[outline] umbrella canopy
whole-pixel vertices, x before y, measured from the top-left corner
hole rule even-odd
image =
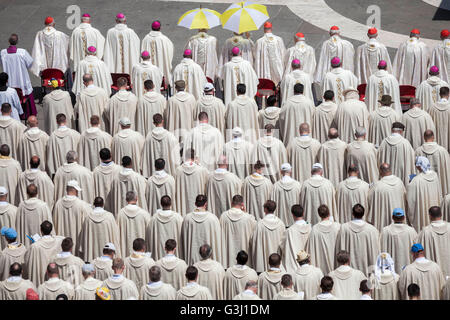
[[[266,6],[250,2],[238,2],[240,3],[233,4],[222,14],[221,19],[222,25],[224,29],[230,30],[237,33],[241,33],[249,31],[258,30],[264,22],[268,20],[269,17]]]
[[[189,29],[210,29],[221,24],[220,18],[221,14],[217,11],[205,8],[196,8],[185,13],[180,17],[178,21],[178,25],[185,27]]]

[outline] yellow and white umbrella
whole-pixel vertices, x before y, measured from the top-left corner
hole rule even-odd
[[[217,11],[205,8],[196,8],[185,13],[180,17],[178,21],[178,25],[185,27],[189,29],[210,29],[221,24],[220,18],[221,14]]]
[[[221,19],[222,25],[224,29],[230,30],[237,33],[241,33],[249,31],[258,30],[265,21],[267,21],[269,17],[266,6],[250,2],[238,2],[240,3],[233,4],[222,14]]]

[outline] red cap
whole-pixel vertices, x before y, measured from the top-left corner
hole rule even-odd
[[[30,289],[27,289],[26,294],[26,300],[39,300],[39,296],[32,288],[28,288]]]
[[[420,34],[420,31],[417,29],[413,29],[413,31],[412,29],[410,33],[416,34]]]
[[[266,22],[265,24],[264,22],[264,28],[272,28],[272,24],[270,22]]]
[[[442,38],[443,37],[448,37],[450,35],[450,31],[447,29],[443,29],[445,30],[442,30],[440,34]]]
[[[81,16],[83,17],[91,17],[90,14],[86,13]]]
[[[304,34],[299,32],[299,33],[296,34],[296,37],[299,38],[304,38]]]
[[[368,34],[370,35],[374,35],[377,34],[377,29],[375,28],[371,28],[368,30]]]
[[[339,27],[335,26],[333,26],[329,29],[332,30],[339,30]]]
[[[46,16],[45,23],[47,25],[48,25],[52,23],[53,23],[54,19],[52,17],[48,16],[47,18]]]

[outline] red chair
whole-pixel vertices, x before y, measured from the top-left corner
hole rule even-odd
[[[402,109],[404,109],[403,106],[405,106],[409,105],[411,99],[414,98],[415,98],[416,87],[409,85],[401,85],[399,86],[400,96],[400,100],[402,107]]]
[[[126,90],[130,91],[132,87],[131,84],[131,78],[129,74],[123,73],[111,73],[112,80],[113,84],[111,85],[111,89],[116,92],[120,90],[119,89],[117,85],[117,82],[120,77],[125,77],[127,80],[127,88]]]
[[[261,98],[261,108],[265,108],[266,102],[267,97],[268,97],[272,95],[277,95],[278,91],[277,87],[273,81],[269,79],[258,79],[259,81],[257,88],[256,98]]]
[[[214,82],[211,78],[207,77],[206,78],[209,83],[215,84],[214,83]]]
[[[367,85],[368,84],[360,84],[360,86],[359,84],[357,88],[359,95],[359,99],[364,102],[365,100],[365,93]]]
[[[23,111],[24,111],[22,115],[20,115],[20,117],[22,120],[26,120],[26,115],[31,115],[31,108],[29,102],[29,98],[28,98],[23,95],[23,91],[19,88],[14,88],[16,91],[19,98],[19,100],[22,106]]]
[[[42,98],[47,94],[46,89],[52,87],[51,80],[53,78],[57,80],[58,82],[59,87],[64,87],[65,83],[65,79],[64,74],[61,70],[57,69],[49,68],[50,69],[46,69],[41,72],[41,88],[42,90],[40,99],[40,103],[42,102]]]

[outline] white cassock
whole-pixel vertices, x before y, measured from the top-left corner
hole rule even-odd
[[[112,137],[107,132],[103,131],[98,127],[92,127],[87,129],[82,133],[79,141],[78,146],[79,163],[92,171],[102,162],[99,156],[99,152],[102,148],[106,148],[111,149]]]
[[[111,75],[105,63],[96,56],[89,55],[85,58],[79,62],[78,67],[75,69],[76,71],[72,92],[77,96],[81,91],[84,86],[83,83],[83,75],[88,73],[92,75],[94,84],[95,85],[102,88],[107,92],[108,96],[112,95],[111,94],[111,90],[112,80]]]
[[[435,133],[437,143],[445,148],[450,152],[450,130],[448,130],[450,123],[450,101],[446,99],[440,99],[436,104],[431,107],[428,111],[434,122],[437,129]]]
[[[33,64],[30,71],[39,78],[41,71],[51,68],[60,70],[64,73],[69,67],[69,36],[51,26],[47,26],[42,30],[38,31],[36,35],[32,52]]]
[[[167,104],[167,100],[164,96],[157,92],[152,90],[142,95],[138,100],[138,106],[136,112],[136,131],[140,132],[145,138],[149,132],[150,134],[155,127],[153,121],[153,117],[156,113],[163,115]]]
[[[12,118],[20,121],[19,115],[23,114],[23,109],[16,90],[14,88],[8,87],[4,91],[0,91],[0,105],[6,102],[10,104],[12,108],[11,109],[12,112],[10,116]]]
[[[254,42],[250,39],[245,38],[241,35],[234,34],[231,38],[227,39],[222,49],[221,55],[219,59],[219,64],[218,77],[222,78],[224,65],[228,62],[233,58],[232,51],[233,47],[238,47],[242,55],[242,59],[249,61],[252,66],[254,61]]]
[[[19,121],[15,120],[8,116],[0,116],[0,139],[1,143],[9,145],[11,153],[10,156],[16,159],[18,154],[18,146],[24,131],[28,128]]]
[[[89,85],[89,86],[81,90],[80,94],[77,97],[77,101],[74,108],[74,112],[77,116],[76,117],[78,120],[78,128],[81,133],[90,127],[90,119],[92,115],[96,115],[102,118],[103,112],[107,104],[109,97],[106,91],[102,88],[98,87],[94,85]],[[105,131],[105,125],[102,120],[100,123],[100,128]]]
[[[385,70],[378,70],[371,75],[368,79],[365,94],[365,102],[370,113],[376,110],[381,106],[379,102],[383,95],[390,95],[392,99],[393,103],[391,106],[400,116],[402,113],[402,109],[400,99],[400,95],[399,84],[395,76],[391,74]]]
[[[445,39],[435,47],[432,53],[431,64],[438,67],[443,81],[450,82],[450,39]]]
[[[227,105],[226,110],[225,116],[226,134],[226,141],[231,141],[230,137],[232,132],[232,129],[237,127],[241,128],[243,133],[242,138],[252,143],[256,142],[259,136],[258,129],[258,107],[254,98],[251,98],[245,95],[239,95],[232,101]]]
[[[281,101],[284,102],[290,97],[294,95],[294,86],[298,83],[303,84],[304,90],[303,94],[308,98],[314,101],[312,90],[312,81],[313,79],[311,75],[306,72],[298,69],[286,74],[285,75],[280,85],[281,91]]]
[[[183,58],[179,64],[174,68],[173,73],[173,87],[175,87],[175,82],[179,80],[184,80],[185,84],[185,91],[193,95],[197,101],[203,94],[204,85],[208,82],[202,68],[190,58]]]
[[[74,110],[69,92],[60,89],[56,89],[44,96],[43,101],[43,111],[44,115],[45,129],[46,133],[50,135],[54,131],[59,127],[56,121],[56,116],[61,113],[66,116],[66,126],[69,128],[75,128],[74,115]]]
[[[8,86],[14,88],[20,88],[24,95],[29,95],[33,92],[33,88],[31,82],[28,72],[28,69],[32,67],[33,59],[25,49],[17,48],[17,51],[14,53],[8,53],[6,49],[1,50],[0,54],[2,63],[3,72],[8,73]]]
[[[368,140],[372,143],[378,148],[381,144],[384,139],[391,134],[391,128],[393,123],[401,120],[401,113],[397,113],[394,109],[389,106],[380,106],[369,114],[369,121]]]
[[[65,191],[68,181],[72,180],[76,180],[79,184],[82,190],[79,194],[80,199],[85,201],[90,204],[94,202],[94,184],[93,175],[91,171],[75,162],[71,163],[65,163],[59,167],[56,173],[54,178],[55,200],[56,201],[64,196],[66,192]]]
[[[331,90],[334,92],[336,104],[338,105],[344,101],[344,97],[343,92],[347,89],[352,88],[356,89],[358,82],[357,78],[351,71],[343,69],[341,66],[337,68],[333,68],[331,71],[327,72],[323,80],[322,87],[323,88],[322,93],[323,95],[327,90]]]
[[[255,163],[259,160],[266,165],[263,171],[263,175],[270,179],[272,183],[274,183],[281,179],[280,168],[282,164],[287,162],[288,158],[286,149],[283,143],[278,139],[270,135],[266,135],[257,140],[253,154],[253,159],[252,163]]]
[[[90,23],[82,23],[74,29],[70,38],[69,51],[70,49],[70,58],[74,64],[74,70],[77,70],[77,67],[80,61],[84,59],[87,55],[88,51],[87,50],[90,46],[94,46],[97,50],[97,57],[102,60],[104,49],[105,43],[105,39],[101,33],[96,28],[92,27]]]
[[[122,89],[112,96],[108,102],[104,110],[103,117],[105,124],[106,131],[107,131],[113,136],[119,132],[121,128],[119,122],[123,117],[128,117],[131,121],[131,129],[135,130],[135,125],[134,121],[136,113],[138,101],[137,97],[131,92],[124,89]]]
[[[312,129],[312,137],[316,139],[321,143],[324,143],[327,139],[329,129],[333,123],[334,117],[336,113],[337,109],[337,105],[332,101],[325,101],[318,105],[314,112],[311,125]]]
[[[134,171],[140,173],[141,161],[141,155],[143,147],[144,147],[145,139],[140,133],[129,128],[121,130],[114,135],[111,146],[111,152],[113,159],[116,163],[120,163],[123,157],[126,156],[130,157],[132,160],[132,167]]]
[[[354,72],[354,57],[355,51],[353,45],[348,41],[343,39],[338,35],[333,35],[327,40],[323,43],[318,64],[315,72],[314,82],[321,83],[323,81],[325,74],[331,70],[331,59],[337,56],[340,59],[342,68],[349,71]]]
[[[207,123],[201,123],[191,130],[186,136],[184,143],[184,151],[186,157],[186,151],[190,148],[195,150],[195,156],[198,158],[201,165],[211,171],[212,171],[216,168],[216,164],[222,152],[224,145],[224,139],[222,133],[216,128]]]
[[[229,171],[235,174],[242,180],[251,174],[251,160],[253,153],[254,145],[247,141],[243,139],[238,137],[233,139],[225,144],[223,152],[226,157],[228,161],[228,166]]]
[[[160,93],[161,86],[163,77],[163,73],[158,67],[154,65],[149,60],[145,60],[147,61],[138,62],[132,66],[131,75],[131,83],[133,84],[132,91],[135,95],[139,98],[143,97],[145,93],[144,88],[144,82],[147,80],[152,80],[154,85],[154,92]]]
[[[377,72],[378,68],[378,63],[382,60],[386,61],[387,65],[387,70],[389,73],[392,72],[392,66],[389,54],[385,45],[381,43],[375,38],[370,38],[368,42],[361,45],[357,48],[356,53],[356,68],[355,73],[358,79],[358,84],[365,84],[373,73]]]
[[[289,161],[292,165],[293,169],[292,176],[296,181],[302,182],[311,177],[311,169],[312,165],[316,162],[316,157],[319,150],[322,144],[317,140],[312,138],[308,135],[304,135],[302,136],[293,138],[287,147],[287,150]]]
[[[103,60],[108,67],[111,73],[122,73],[131,74],[131,70],[133,65],[139,62],[140,39],[139,38],[133,29],[129,28],[126,24],[118,23],[112,28],[108,30],[105,44]]]
[[[400,85],[411,85],[416,87],[427,78],[429,61],[430,59],[430,54],[428,46],[422,41],[415,37],[412,37],[400,45],[397,51],[393,64],[393,73],[398,80]]]
[[[240,56],[235,56],[223,66],[222,75],[224,90],[224,102],[227,107],[228,103],[235,99],[237,95],[236,90],[236,85],[242,83],[246,85],[246,91],[245,95],[253,99],[256,94],[259,81],[257,75],[250,62],[244,59]]]
[[[209,78],[214,81],[217,74],[218,66],[217,45],[217,41],[216,37],[209,35],[205,32],[199,32],[198,34],[191,37],[186,44],[185,49],[190,49],[192,52],[192,58],[202,69],[205,75]]]
[[[330,139],[322,144],[317,154],[317,161],[323,165],[324,169],[324,177],[330,180],[333,184],[336,189],[342,180],[343,181],[346,176],[347,171],[345,167],[346,154],[347,150],[347,144],[339,138]]]
[[[198,119],[198,115],[202,112],[206,112],[208,115],[208,123],[220,130],[225,138],[225,117],[226,109],[224,104],[222,100],[218,98],[213,95],[209,95],[203,94],[198,101],[193,115],[195,120]]]
[[[26,129],[24,132],[22,137],[21,137],[17,152],[18,153],[17,158],[21,165],[23,170],[30,169],[30,165],[29,163],[32,156],[35,155],[39,156],[40,162],[39,169],[45,170],[46,159],[47,153],[47,145],[49,137],[45,132],[36,127]]]
[[[420,101],[422,105],[422,109],[428,112],[428,110],[440,100],[439,92],[441,87],[449,87],[449,84],[441,79],[439,76],[430,76],[425,80],[417,87],[416,94],[416,98]]]
[[[148,51],[150,54],[152,64],[153,64],[160,68],[164,76],[166,85],[172,83],[172,63],[174,48],[172,41],[166,36],[159,31],[151,31],[143,38],[141,45],[141,51]]]
[[[68,128],[64,126],[61,126],[50,135],[47,146],[47,154],[46,171],[50,176],[55,173],[60,166],[64,164],[66,157],[68,151],[74,150],[74,151],[78,150],[78,145],[81,135],[77,131]]]
[[[314,48],[306,44],[305,40],[300,40],[292,47],[287,49],[285,53],[284,59],[284,63],[285,67],[284,74],[285,75],[289,74],[292,70],[291,64],[293,60],[298,59],[301,64],[301,70],[305,72],[310,75],[311,79],[313,79],[315,68],[316,70],[316,63],[315,52]]]
[[[19,204],[18,199],[16,196],[16,191],[20,175],[21,175],[22,171],[21,167],[18,161],[10,157],[2,156],[0,159],[0,185],[5,187],[8,191],[7,197],[7,201],[13,204]]]
[[[28,197],[26,190],[27,186],[33,183],[38,187],[38,191],[37,198],[47,203],[50,209],[52,208],[54,203],[54,185],[51,179],[46,172],[39,169],[28,169],[21,173],[18,181],[16,199],[18,199],[19,203],[25,201]]]
[[[284,43],[282,38],[271,33],[265,33],[264,36],[256,41],[255,50],[255,59],[254,64],[256,73],[259,79],[270,79],[277,85],[282,79],[284,72],[284,67],[283,62],[286,50]]]
[[[317,212],[318,207],[323,204],[327,205],[330,211],[330,219],[337,220],[338,216],[335,195],[335,189],[331,181],[319,175],[314,175],[303,182],[300,197],[300,204],[302,204],[305,210],[305,220],[313,225],[319,222],[320,218]]]

